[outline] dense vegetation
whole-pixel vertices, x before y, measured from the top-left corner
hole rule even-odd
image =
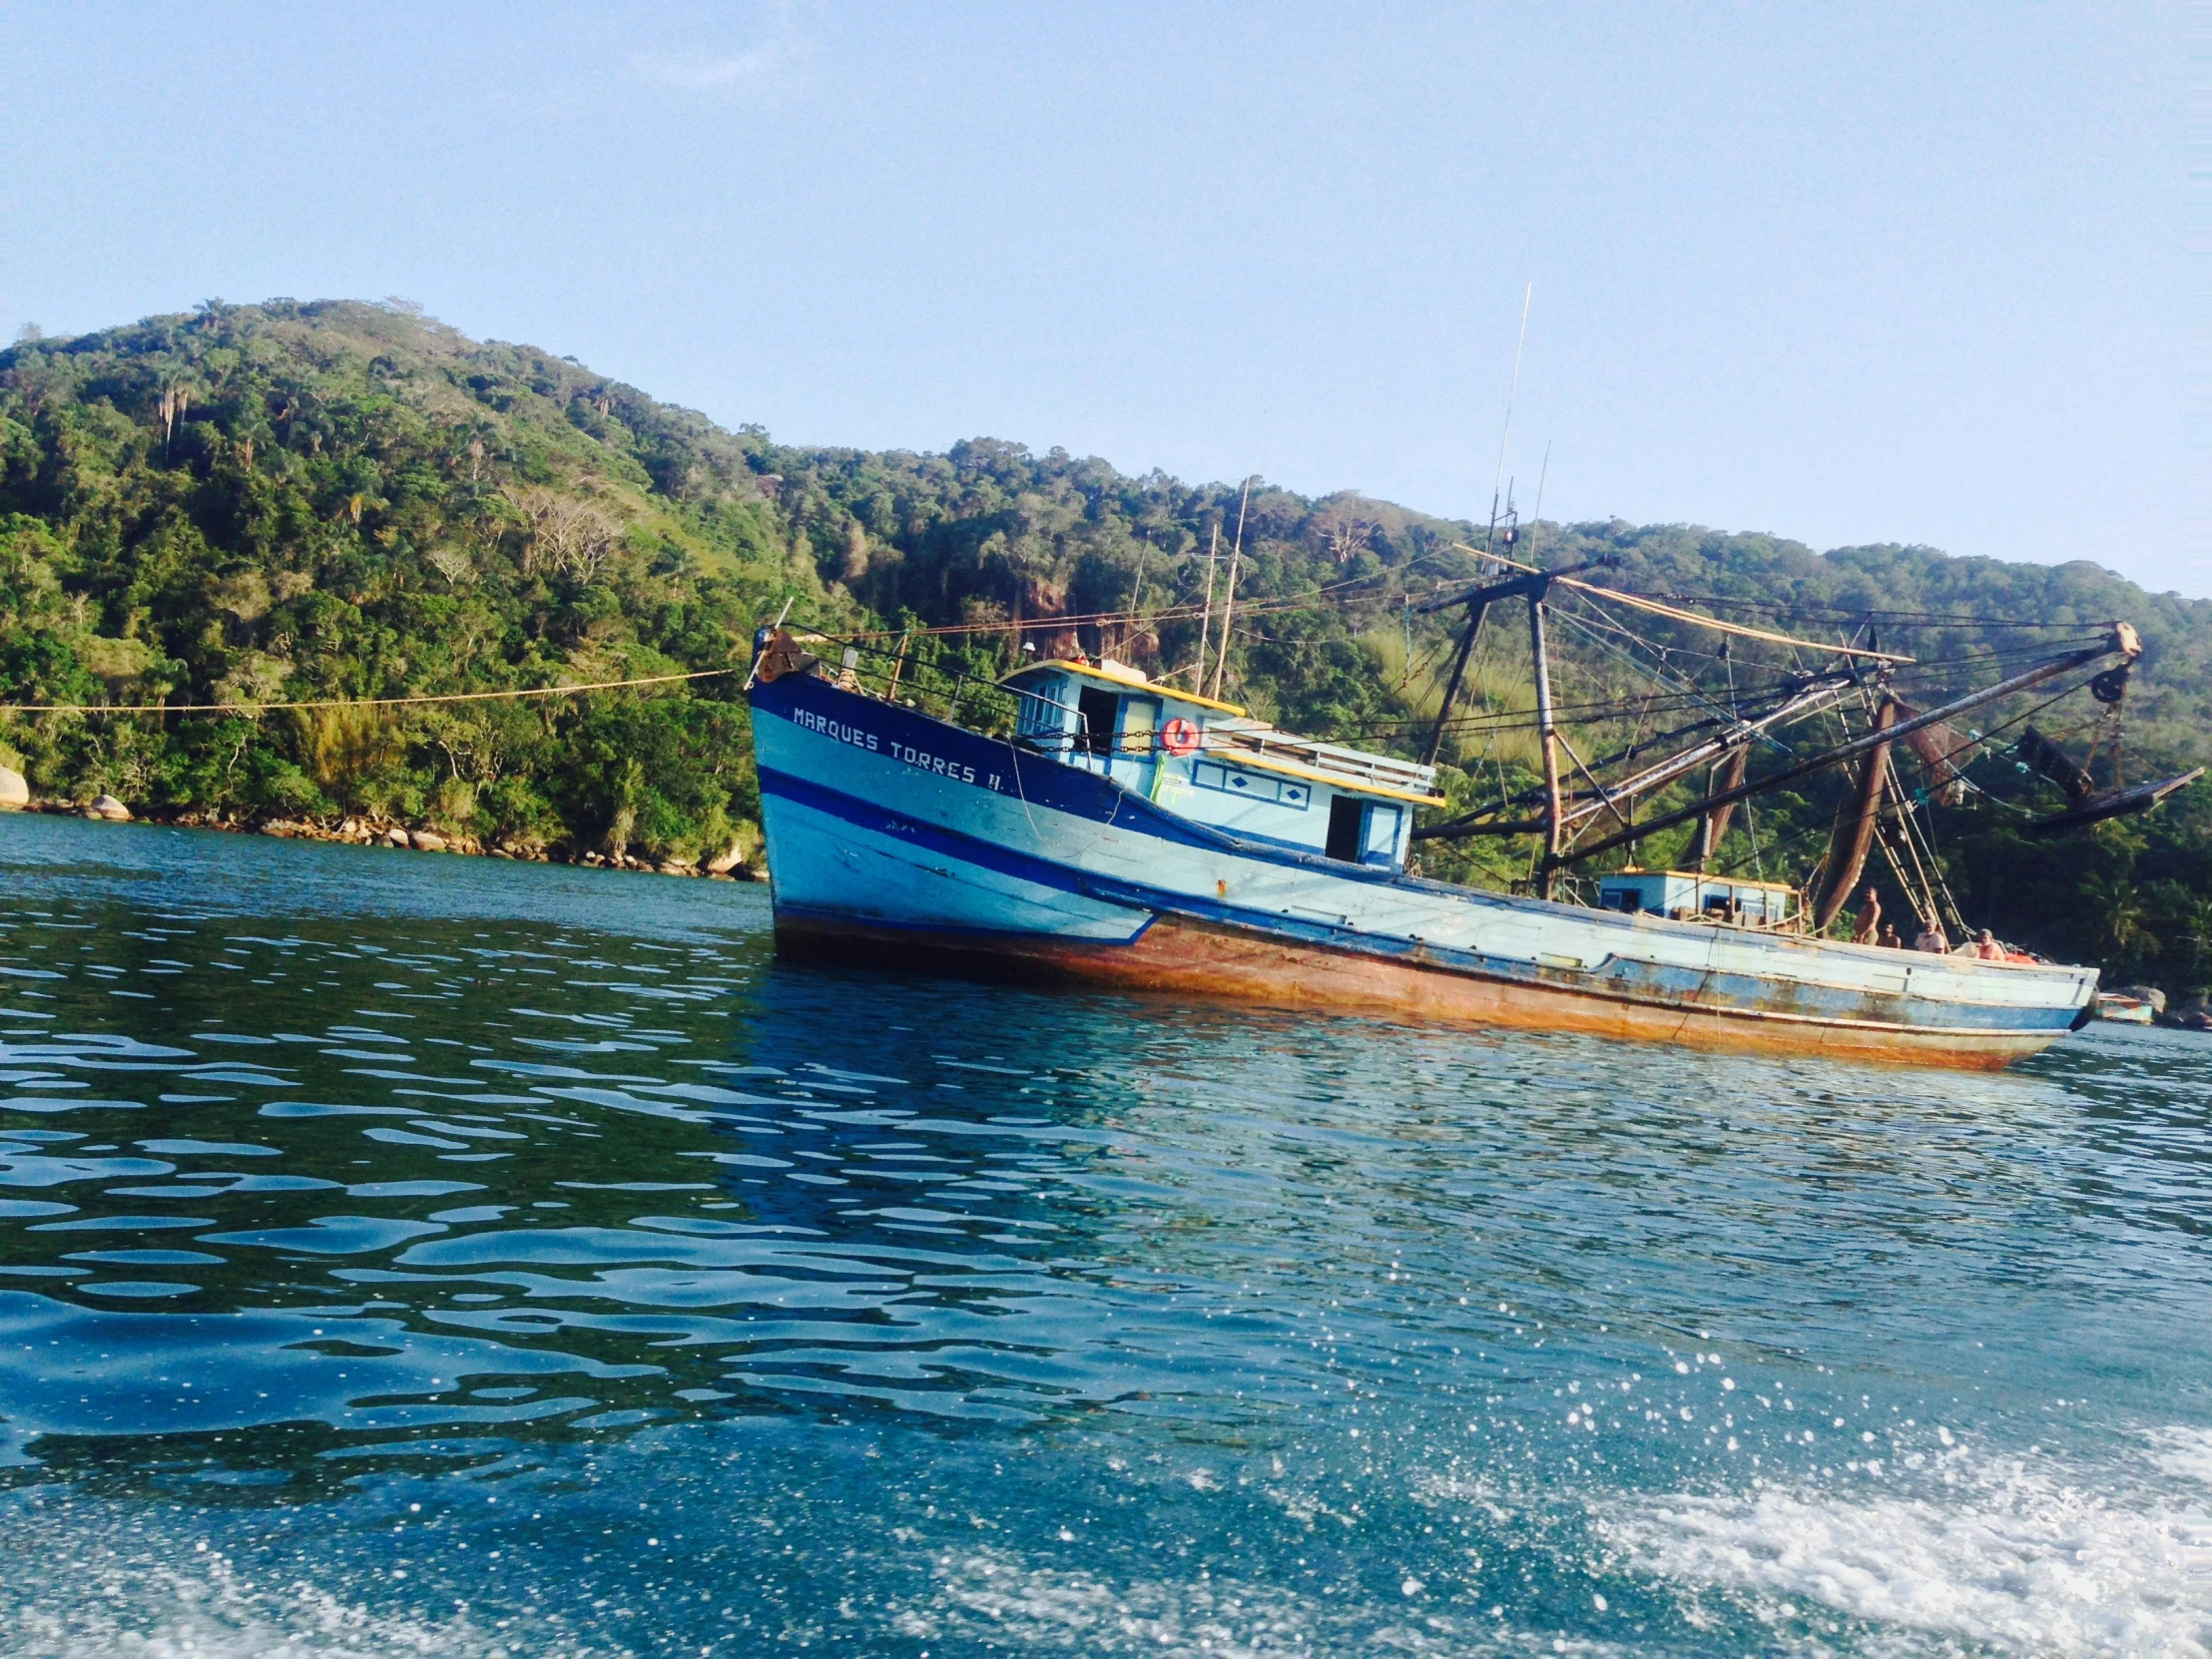
[[[530,701],[277,711],[270,703],[587,684],[744,667],[755,625],[778,614],[843,632],[966,622],[977,631],[903,646],[912,681],[1002,673],[1022,647],[1108,651],[1158,674],[1190,667],[1210,562],[1222,588],[1242,506],[1238,486],[1123,475],[1102,461],[978,439],[940,455],[791,447],[750,426],[734,433],[533,347],[471,341],[406,305],[279,301],[201,308],[75,339],[24,339],[0,355],[0,692],[21,704],[218,704],[215,714],[0,714],[0,756],[51,798],[113,792],[144,811],[214,820],[377,815],[573,856],[597,848],[696,858],[742,839],[759,814],[739,675]],[[1943,667],[1907,670],[1900,688],[1923,704],[2009,661],[1986,655],[2129,617],[2148,646],[2128,704],[2129,775],[2203,757],[2212,705],[2212,604],[2149,595],[2085,560],[2055,568],[1947,558],[1924,547],[1812,551],[1779,538],[1616,523],[1530,527],[1514,549],[1554,565],[1610,554],[1620,587],[1724,603],[1732,615],[1834,639],[1872,618],[1884,641]],[[1225,689],[1290,728],[1409,753],[1434,706],[1449,617],[1414,618],[1405,601],[1474,574],[1477,528],[1346,493],[1314,500],[1260,484],[1243,505],[1237,627]],[[1941,810],[1948,878],[1970,919],[2046,950],[2193,990],[2212,977],[2212,790],[2184,797],[2157,816],[2044,842],[2022,827],[2056,802],[1993,742],[1968,805]],[[1502,615],[1476,656],[1473,698],[1450,735],[1445,784],[1462,805],[1524,787],[1532,776],[1525,635]],[[1650,671],[1590,612],[1555,629],[1562,702],[1583,706],[1575,741],[1585,756],[1664,724],[1628,707]],[[1738,819],[1723,860],[1801,875],[1828,829],[1842,782],[1831,775]],[[1639,628],[1701,685],[1774,678],[1787,654],[1660,623]],[[1526,839],[1430,844],[1429,869],[1506,882],[1528,873]],[[2078,753],[2086,738],[2057,710],[2037,720]],[[1687,830],[1643,846],[1645,863],[1676,855]],[[2048,631],[1989,630],[1984,619],[2037,619]]]

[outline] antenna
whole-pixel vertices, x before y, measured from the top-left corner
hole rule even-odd
[[[1527,323],[1532,297],[1533,284],[1531,279],[1524,288],[1524,305],[1517,338],[1515,355],[1501,435],[1497,467],[1493,483],[1493,500],[1490,524],[1490,535],[1486,537],[1484,552],[1488,556],[1498,516],[1498,508],[1504,485],[1504,473],[1512,413],[1516,397]]]
[[[1548,474],[1548,460],[1553,440],[1547,439],[1539,475],[1539,483],[1531,518],[1531,540],[1524,556],[1524,563],[1538,564],[1534,539],[1540,532],[1541,503]]]

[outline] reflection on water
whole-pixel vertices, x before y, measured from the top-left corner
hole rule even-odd
[[[876,1651],[1462,1652],[1609,1643],[1631,1651],[2203,1651],[2211,1602],[2212,1402],[2207,1396],[2208,1046],[2167,1033],[2086,1033],[2023,1071],[1992,1078],[1793,1065],[1568,1039],[1437,1031],[776,965],[758,888],[16,818],[0,838],[0,1538],[68,1567],[0,1592],[0,1648],[82,1655],[143,1638],[180,1652],[737,1652],[765,1642]]]

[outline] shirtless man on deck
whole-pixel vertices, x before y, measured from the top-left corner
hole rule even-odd
[[[1862,904],[1857,916],[1853,942],[1862,944],[1875,943],[1879,935],[1882,911],[1878,891],[1870,885],[1864,892]]]

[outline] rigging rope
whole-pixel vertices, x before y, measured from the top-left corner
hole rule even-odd
[[[139,713],[184,714],[215,713],[253,715],[276,711],[363,707],[392,707],[560,697],[595,691],[677,683],[738,675],[745,671],[735,667],[574,685],[463,693],[427,694],[382,698],[319,699],[230,704],[0,704],[0,713],[64,713],[97,715]]]
[[[1655,600],[1567,577],[1559,577],[1557,583],[1604,599],[1684,623],[1731,635],[1895,664],[1912,664],[1916,658],[1847,645],[1831,646],[1790,636],[1729,623],[1676,608]]]

